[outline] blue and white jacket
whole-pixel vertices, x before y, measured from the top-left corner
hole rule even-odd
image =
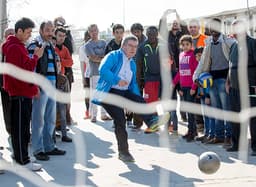
[[[99,67],[99,75],[100,77],[96,87],[96,90],[93,96],[92,101],[94,104],[99,104],[100,106],[101,102],[105,99],[107,93],[109,92],[113,85],[117,85],[120,80],[120,76],[119,78],[118,75],[123,63],[123,55],[125,55],[122,49],[120,49],[111,52],[103,58]],[[135,62],[132,58],[130,64],[131,62],[132,79],[128,88],[131,92],[137,95],[141,95],[140,94],[136,80],[136,66]]]

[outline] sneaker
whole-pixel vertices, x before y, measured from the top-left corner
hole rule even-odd
[[[44,161],[48,161],[50,158],[47,154],[43,152],[38,152],[40,153],[34,154],[34,157],[38,160]]]
[[[212,139],[205,143],[208,144],[219,144],[224,143],[224,139],[218,138],[216,138],[216,137]]]
[[[58,149],[59,148],[55,148],[51,151],[45,153],[48,155],[65,155],[66,151]]]
[[[159,127],[159,126],[163,125],[167,123],[170,117],[170,113],[166,113],[163,115],[158,117],[158,119],[155,123],[151,124],[151,126],[149,128],[154,131],[157,131]]]
[[[208,137],[205,135],[198,137],[195,138],[196,141],[201,141],[201,142],[206,138]]]
[[[72,142],[72,139],[71,138],[67,136],[63,136],[62,138],[62,142]]]
[[[2,169],[0,169],[0,174],[4,174],[4,170]]]
[[[42,169],[42,165],[34,162],[30,162],[26,164],[25,163],[24,167],[32,171],[38,171]]]
[[[190,134],[188,131],[186,134],[181,137],[184,139],[186,139]]]
[[[145,134],[148,134],[153,133],[158,131],[160,129],[156,129],[152,130],[151,128],[146,128],[144,131]]]
[[[194,141],[195,137],[195,135],[191,134],[189,134],[186,139],[187,142],[191,142]]]
[[[91,120],[92,123],[96,123],[97,122],[96,117],[92,117]]]
[[[123,153],[119,152],[119,159],[123,161],[124,162],[135,162],[135,160],[132,155],[128,152],[127,153]]]
[[[201,141],[201,143],[207,144],[210,140],[211,142],[213,138],[214,137],[208,136],[206,138]]]

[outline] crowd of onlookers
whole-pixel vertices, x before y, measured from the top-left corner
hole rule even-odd
[[[256,95],[256,40],[247,34],[246,23],[242,20],[235,20],[232,24],[232,32],[228,36],[221,32],[222,19],[216,18],[209,20],[204,34],[200,28],[200,20],[192,19],[185,25],[176,13],[176,20],[167,24],[166,14],[162,17],[158,27],[154,26],[147,27],[145,33],[143,26],[139,23],[132,24],[130,31],[137,39],[139,44],[136,50],[136,54],[133,58],[136,63],[136,78],[139,91],[146,103],[158,101],[161,97],[163,85],[162,86],[161,65],[166,66],[172,81],[169,86],[172,91],[170,99],[200,104],[202,109],[200,116],[190,111],[183,111],[181,106],[181,120],[188,122],[188,131],[183,137],[187,142],[198,141],[207,144],[222,144],[227,151],[239,151],[240,122],[234,123],[226,120],[224,114],[222,120],[209,116],[205,112],[205,105],[227,111],[241,112],[240,96],[247,96],[251,107],[256,106],[256,98],[251,96]],[[62,135],[60,139],[64,142],[72,142],[72,138],[67,135],[67,125],[75,123],[70,114],[71,103],[65,103],[57,102],[41,87],[32,83],[20,80],[9,74],[4,74],[1,78],[1,94],[4,118],[6,129],[10,136],[13,153],[13,159],[18,163],[35,171],[41,169],[41,165],[31,161],[28,152],[28,144],[31,138],[33,156],[38,160],[48,161],[51,155],[63,155],[67,152],[56,147],[56,131],[60,130]],[[5,30],[5,40],[1,46],[2,62],[14,65],[22,69],[39,74],[45,77],[51,85],[61,91],[69,93],[72,88],[72,82],[74,81],[72,68],[73,62],[72,56],[73,52],[72,38],[70,30],[61,16],[52,21],[41,22],[38,36],[28,43],[32,30],[35,26],[33,21],[27,18],[23,18],[17,21],[14,28]],[[113,25],[113,39],[108,42],[99,38],[99,30],[97,24],[91,24],[85,32],[84,37],[84,43],[79,49],[79,55],[83,84],[86,89],[85,106],[85,119],[89,119],[93,123],[97,123],[97,113],[100,108],[101,120],[112,120],[111,115],[102,107],[97,106],[91,101],[99,79],[99,67],[102,59],[116,50],[120,49],[125,31],[124,25],[118,24]],[[125,109],[127,126],[135,131],[141,129],[143,121],[140,115]],[[250,91],[242,90],[238,79],[239,63],[243,63],[247,70],[248,85],[244,86]],[[177,111],[169,111],[171,117],[168,123],[168,132],[178,136],[178,124]],[[252,156],[256,156],[256,117],[251,117],[250,124]],[[168,62],[162,62],[159,54],[162,46],[166,46],[168,50]],[[159,28],[168,30],[168,41],[164,41]],[[239,62],[239,55],[246,53],[247,62]],[[152,133],[156,131],[149,127],[145,129],[145,133]],[[244,47],[239,38],[243,38],[246,42]],[[203,132],[203,136],[198,136],[198,132]]]

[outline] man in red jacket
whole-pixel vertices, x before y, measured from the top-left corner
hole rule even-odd
[[[8,93],[10,97],[12,103],[11,108],[11,135],[14,157],[17,163],[24,165],[33,171],[41,170],[41,164],[31,163],[30,158],[28,154],[28,145],[30,138],[30,123],[32,104],[32,98],[38,94],[38,87],[30,83],[24,82],[15,78],[14,79],[14,75],[9,75],[5,74],[3,78],[3,87]],[[14,65],[21,69],[33,72],[37,64],[37,60],[42,56],[43,52],[43,47],[37,48],[32,56],[29,56],[28,52],[24,44],[31,36],[32,28],[34,28],[34,22],[27,18],[22,18],[16,22],[15,27],[15,36],[9,36],[6,42],[3,44],[2,51],[4,58],[5,63]]]

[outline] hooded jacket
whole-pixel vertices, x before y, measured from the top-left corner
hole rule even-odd
[[[28,52],[23,43],[15,36],[10,36],[6,39],[8,40],[3,44],[2,48],[2,52],[5,60],[5,63],[9,63],[14,65],[25,70],[33,72],[35,70],[37,63],[38,57],[37,55],[33,55],[30,57]],[[30,83],[24,82],[15,78],[15,77],[4,74],[3,79],[3,85],[4,89],[8,92],[9,96],[21,96],[31,98],[36,95],[38,91],[38,87],[37,86]]]
[[[124,53],[122,49],[120,49],[111,52],[103,58],[99,67],[99,71],[100,77],[96,87],[96,91],[93,96],[92,101],[92,103],[100,105],[103,100],[104,102],[104,100],[106,96],[105,94],[109,92],[112,86],[118,84],[119,80],[120,82],[120,78],[118,75],[123,63],[123,57]],[[132,78],[131,82],[128,88],[131,92],[137,95],[140,95],[139,89],[136,80],[136,65],[133,58],[132,58],[131,63],[131,70],[133,75]]]

